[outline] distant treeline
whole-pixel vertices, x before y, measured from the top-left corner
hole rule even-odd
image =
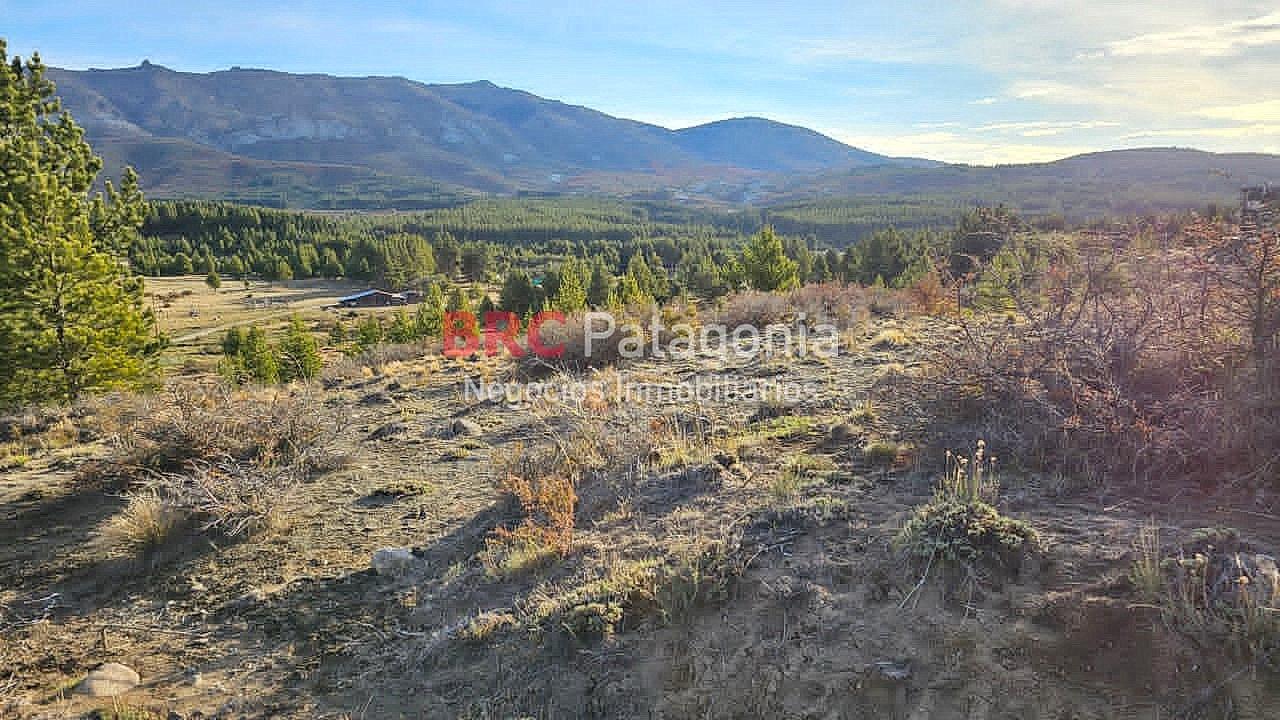
[[[840,279],[868,283],[903,284],[919,273],[927,260],[973,253],[966,246],[980,242],[984,232],[1002,237],[1023,229],[1066,230],[1066,219],[1049,213],[1029,222],[1003,206],[973,209],[940,202],[842,200],[773,209],[728,211],[651,203],[564,198],[478,201],[454,207],[408,213],[348,214],[277,210],[222,202],[170,201],[152,203],[139,240],[129,250],[133,266],[145,275],[207,274],[222,279],[346,278],[393,288],[426,287],[436,278],[500,282],[518,270],[534,280],[553,274],[567,257],[588,260],[596,274],[619,279],[638,258],[659,277],[650,290],[657,298],[685,292],[713,296],[734,286],[733,263],[747,240],[769,225],[775,229],[789,258],[797,264],[800,283]],[[1208,213],[1230,212],[1213,206]]]
[[[269,209],[222,202],[168,201],[153,203],[139,240],[130,251],[134,267],[146,275],[172,275],[215,272],[226,278],[256,277],[270,280],[319,277],[342,277],[402,286],[433,274],[476,280],[497,276],[516,266],[536,271],[563,256],[598,257],[619,273],[636,253],[659,259],[659,263],[673,269],[688,253],[722,253],[762,227],[758,213],[720,213],[689,208],[608,201],[560,200],[481,201],[455,207],[411,213],[361,214],[330,214]]]

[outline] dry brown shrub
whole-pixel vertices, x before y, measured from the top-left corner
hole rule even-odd
[[[755,291],[746,291],[730,295],[724,299],[722,304],[714,314],[714,322],[733,328],[742,325],[752,325],[761,328],[771,324],[780,323],[792,316],[794,311],[784,294]]]
[[[1122,236],[1084,237],[1064,248],[1034,248],[989,273],[967,297],[975,304],[985,295],[1010,309],[1005,315],[967,309],[961,341],[935,351],[932,374],[896,380],[914,385],[904,397],[920,401],[919,415],[931,418],[936,439],[949,446],[985,437],[1013,462],[1101,481],[1194,479],[1214,485],[1260,478],[1280,464],[1280,410],[1266,364],[1253,360],[1249,325],[1220,298],[1227,282],[1206,256],[1213,244],[1184,242],[1154,243],[1146,232]]]
[[[342,424],[334,412],[324,407],[308,388],[239,390],[220,385],[174,384],[158,395],[120,399],[133,406],[130,410],[111,417],[110,454],[105,460],[87,465],[81,472],[81,479],[126,483],[157,473],[183,472],[199,465],[229,460],[260,467],[295,465],[311,470],[332,469],[344,461],[333,445]]]
[[[305,389],[258,390],[251,393],[215,386],[174,385],[162,395],[129,398],[134,409],[111,416],[114,426],[109,457],[80,469],[81,480],[113,485],[124,490],[130,501],[123,512],[103,527],[101,537],[110,550],[151,551],[172,535],[175,528],[188,526],[229,538],[281,527],[299,500],[298,486],[312,474],[342,466],[346,457],[335,449],[342,422]]]
[[[873,316],[905,316],[912,311],[913,300],[904,290],[868,287],[838,282],[808,284],[784,293],[770,293],[747,291],[728,296],[715,314],[715,321],[731,327],[745,324],[763,328],[768,325],[803,320],[810,325],[831,324],[841,330],[865,325]]]
[[[439,355],[440,343],[436,342],[418,342],[398,344],[381,344],[353,355],[339,357],[326,363],[321,377],[323,382],[328,386],[368,376],[384,374],[391,365],[421,360],[425,356],[432,353]]]
[[[916,309],[927,315],[941,315],[949,313],[955,309],[955,305],[953,292],[944,279],[943,274],[933,267],[913,282],[907,289],[907,293]]]
[[[572,480],[560,475],[525,477],[514,475],[507,475],[502,482],[502,490],[515,498],[520,505],[524,516],[522,523],[513,530],[498,528],[495,532],[495,538],[505,543],[531,541],[554,549],[563,556],[568,554],[572,546],[575,523],[574,516],[577,499]]]

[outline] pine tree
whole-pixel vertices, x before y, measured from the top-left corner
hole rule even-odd
[[[615,279],[606,264],[598,259],[592,265],[590,282],[587,291],[587,302],[590,306],[598,308],[606,305],[613,290]]]
[[[415,313],[415,333],[418,338],[438,337],[443,333],[443,315],[445,308],[445,300],[439,283],[434,283],[428,290]]]
[[[518,317],[523,317],[536,308],[538,304],[537,292],[528,274],[523,271],[516,271],[508,274],[500,293],[499,306],[501,310],[515,313]]]
[[[311,379],[319,375],[322,365],[318,344],[314,336],[310,333],[301,319],[296,315],[291,318],[290,324],[279,350],[280,380],[286,382],[296,379]]]
[[[126,262],[146,212],[135,174],[126,168],[118,191],[108,182],[104,194],[90,199],[89,191],[101,167],[79,128],[61,108],[38,56],[8,61],[4,42],[0,39],[0,368],[0,404],[71,400],[85,392],[140,385],[155,372],[155,358],[163,343],[155,334],[154,318],[143,306],[143,284]]]
[[[575,258],[571,258],[562,263],[559,273],[560,281],[554,295],[551,299],[550,304],[554,309],[567,313],[583,310],[587,303],[587,292],[584,280],[586,269],[581,261]]]
[[[262,329],[255,326],[250,328],[244,337],[244,343],[240,351],[243,365],[252,379],[261,383],[270,384],[278,382],[280,378],[279,360],[275,350],[267,341],[265,333]]]
[[[412,342],[415,338],[415,326],[413,321],[405,310],[401,309],[396,311],[386,332],[386,337],[389,342],[394,343],[407,343]]]
[[[221,279],[216,270],[210,270],[206,276],[205,281],[206,285],[216,292],[221,287]]]
[[[348,341],[348,330],[343,320],[338,319],[329,331],[327,343],[331,347],[339,348]]]
[[[456,277],[459,271],[461,256],[461,247],[453,235],[447,232],[441,232],[436,234],[432,242],[433,249],[439,272],[450,278]]]
[[[642,294],[651,298],[657,295],[657,279],[642,254],[638,252],[629,259],[626,275],[632,279],[638,289]],[[627,291],[632,292],[633,288]]]
[[[770,226],[765,226],[759,234],[753,237],[743,249],[741,263],[747,284],[754,289],[764,291],[772,291],[790,289],[798,285],[798,271],[797,264],[785,255],[783,244]]]
[[[446,309],[451,312],[465,312],[470,313],[474,311],[470,299],[467,294],[461,286],[454,286],[450,294]]]
[[[360,320],[356,329],[356,344],[360,350],[366,350],[374,347],[383,342],[384,332],[382,325],[377,316],[370,314]]]
[[[609,303],[612,306],[625,308],[651,305],[654,301],[653,297],[643,290],[639,282],[633,274],[629,273],[621,278]]]
[[[223,359],[219,365],[219,372],[232,383],[241,384],[251,381],[266,383],[274,383],[280,380],[279,360],[275,349],[267,342],[265,334],[260,328],[252,327],[247,331],[237,327],[228,330],[222,341]]]

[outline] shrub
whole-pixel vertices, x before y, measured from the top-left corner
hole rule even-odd
[[[517,626],[518,622],[515,616],[509,613],[487,611],[479,613],[468,622],[459,632],[459,637],[467,642],[478,643],[486,642],[499,632]]]
[[[623,607],[618,602],[590,602],[574,606],[569,612],[563,622],[565,629],[582,643],[594,643],[612,637],[615,633],[617,626],[622,622],[624,615]]]
[[[249,394],[214,386],[173,385],[160,396],[135,396],[119,399],[119,403],[136,405],[138,409],[128,412],[117,409],[116,427],[111,428],[111,451],[104,461],[85,466],[81,474],[82,479],[105,479],[129,482],[156,472],[182,472],[198,464],[231,460],[264,468],[296,463],[310,470],[329,469],[343,462],[343,457],[332,448],[341,420],[305,392],[272,391]]]
[[[916,511],[897,538],[898,546],[917,558],[931,558],[970,563],[986,562],[1016,568],[1022,553],[1038,541],[1035,532],[1024,522],[1004,517],[993,507],[983,502],[967,502],[954,497],[939,496]]]
[[[883,350],[900,349],[906,347],[911,344],[911,339],[907,333],[899,329],[888,329],[880,331],[868,344],[872,349]]]
[[[568,555],[572,547],[575,527],[575,511],[578,499],[567,468],[558,458],[550,459],[544,455],[527,455],[518,450],[511,468],[500,484],[502,491],[518,504],[523,517],[517,527],[497,527],[487,540],[483,559],[490,577],[502,577],[527,571],[545,564],[555,557]]]
[[[227,538],[282,528],[287,520],[287,513],[297,503],[297,486],[304,477],[303,469],[293,464],[269,468],[262,468],[231,460],[212,463],[197,463],[186,472],[165,474],[147,482],[142,492],[156,495],[170,510],[198,524],[201,530],[215,532]]]
[[[176,528],[189,523],[203,530],[233,536],[278,527],[297,498],[296,485],[312,473],[337,468],[345,459],[331,448],[339,429],[338,420],[307,396],[284,393],[261,393],[251,396],[216,388],[175,386],[160,400],[156,398],[134,398],[144,411],[125,415],[113,432],[110,455],[103,461],[83,467],[80,476],[81,481],[109,482],[125,487],[130,501],[125,510],[101,530],[104,543],[143,552],[162,544]]]
[[[1162,582],[1166,589],[1161,607],[1170,624],[1191,635],[1206,646],[1220,646],[1251,660],[1269,665],[1273,670],[1280,670],[1280,586],[1280,573],[1274,559],[1242,540],[1234,530],[1221,528],[1195,530],[1188,541],[1182,544],[1176,556],[1165,558],[1161,564]]]
[[[994,498],[998,486],[994,477],[994,459],[986,456],[984,441],[979,441],[972,456],[966,457],[947,452],[947,469],[931,501],[918,509],[905,525],[896,540],[897,545],[915,557],[955,562],[992,564],[1016,569],[1023,554],[1035,547],[1038,541],[1034,530],[1024,522],[1002,516],[993,506],[983,500],[987,497]]]
[[[896,463],[901,453],[901,447],[897,442],[889,441],[876,441],[867,444],[862,449],[864,458],[874,466],[885,468],[890,467]]]
[[[620,342],[628,335],[619,327],[626,321],[622,318],[617,318],[618,326],[608,338],[593,339],[589,355],[587,351],[586,324],[584,313],[579,312],[566,315],[564,322],[548,321],[541,325],[538,336],[542,345],[548,348],[563,344],[563,352],[556,358],[542,358],[530,350],[521,361],[520,367],[527,375],[559,370],[580,371],[606,368],[617,364],[621,359]]]
[[[1280,443],[1280,397],[1267,343],[1258,344],[1258,329],[1274,339],[1276,328],[1255,312],[1278,305],[1270,300],[1241,305],[1242,289],[1273,288],[1280,274],[1261,266],[1252,248],[1265,238],[1215,223],[1194,223],[1186,234],[1166,224],[1097,236],[1016,238],[973,272],[977,282],[960,290],[959,341],[933,347],[932,371],[919,378],[903,379],[905,395],[921,398],[920,416],[932,418],[933,432],[940,436],[961,431],[999,439],[1019,460],[1039,470],[1092,479],[1193,480],[1203,483],[1254,483],[1274,477],[1275,449]],[[1168,239],[1156,247],[1149,238],[1161,235]]]

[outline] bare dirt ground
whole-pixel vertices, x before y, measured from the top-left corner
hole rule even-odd
[[[52,447],[0,475],[0,715],[18,718],[122,717],[479,718],[535,717],[758,718],[1256,718],[1280,718],[1280,680],[1217,649],[1199,647],[1135,598],[1128,580],[1138,526],[1154,517],[1171,543],[1201,526],[1229,525],[1274,557],[1280,525],[1268,506],[1188,492],[1158,501],[1034,477],[1002,476],[1000,509],[1034,527],[1044,549],[1014,573],[935,567],[907,561],[892,542],[914,507],[929,500],[935,480],[905,418],[882,393],[886,376],[918,370],[926,342],[945,342],[949,329],[933,321],[885,321],[866,330],[855,351],[834,359],[644,361],[620,370],[627,381],[774,379],[807,388],[806,400],[781,406],[753,401],[561,407],[461,401],[466,377],[505,375],[501,362],[408,361],[313,391],[344,419],[341,442],[350,464],[302,484],[285,528],[237,542],[198,536],[160,562],[146,565],[105,555],[97,531],[125,505],[117,492],[76,482],[78,466],[108,450],[101,444]],[[566,442],[575,418],[597,435],[625,444],[644,434],[665,437],[640,456],[612,455],[580,486],[572,550],[526,567],[496,564],[487,540],[517,512],[499,491],[504,467],[518,453]],[[137,669],[143,684],[117,699],[89,698],[71,691],[89,670],[111,660]],[[392,574],[371,570],[371,555],[388,547],[414,548],[414,562]],[[880,461],[866,450],[874,443],[897,443],[896,457]],[[665,428],[691,424],[705,441],[664,435]],[[884,330],[901,330],[910,341],[887,345],[870,341]],[[445,432],[460,418],[477,424],[478,434]]]

